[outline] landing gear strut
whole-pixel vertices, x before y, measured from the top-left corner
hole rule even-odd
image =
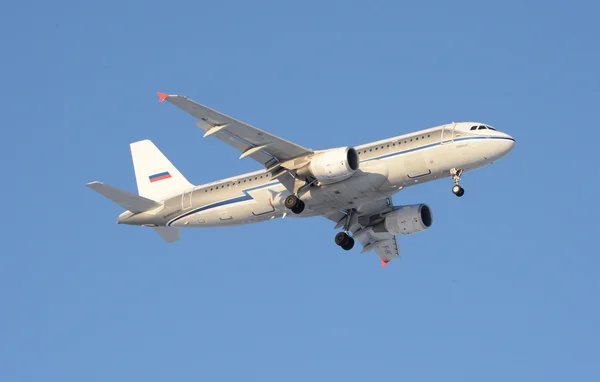
[[[342,248],[347,251],[353,248],[355,242],[353,238],[348,234],[352,218],[353,210],[348,210],[344,225],[344,231],[336,234],[335,239],[335,243]]]
[[[290,195],[285,199],[284,203],[286,208],[291,209],[291,211],[295,214],[300,214],[305,208],[305,203],[301,200],[295,195]]]
[[[459,184],[460,180],[461,180],[460,176],[462,175],[463,171],[464,170],[460,169],[453,168],[450,170],[450,174],[453,180],[454,184],[452,188],[452,192],[458,197],[462,197],[464,194],[464,190]]]

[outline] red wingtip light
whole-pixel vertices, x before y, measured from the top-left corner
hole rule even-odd
[[[159,92],[157,92],[157,93],[159,97],[159,102],[161,103],[166,99],[168,98],[168,94],[163,93]]]
[[[387,264],[389,261],[390,260],[386,261],[387,260],[382,260],[382,268],[384,268]]]

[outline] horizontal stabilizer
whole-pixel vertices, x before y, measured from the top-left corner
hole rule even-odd
[[[85,185],[124,208],[132,212],[136,213],[148,211],[161,205],[154,201],[105,184],[101,182],[95,181]]]
[[[180,229],[175,227],[164,227],[160,226],[162,227],[153,227],[153,228],[166,242],[171,243],[179,240],[180,238]]]

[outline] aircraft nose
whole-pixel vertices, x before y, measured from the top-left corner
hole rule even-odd
[[[515,139],[511,136],[507,134],[504,134],[505,136],[505,154],[507,154],[513,150],[515,143]]]
[[[496,141],[494,159],[496,160],[505,156],[513,150],[515,143],[515,139],[511,136],[507,134],[503,133],[498,133]]]

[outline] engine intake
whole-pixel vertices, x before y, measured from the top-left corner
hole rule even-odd
[[[374,232],[388,232],[397,235],[403,235],[415,233],[429,228],[432,224],[432,213],[430,208],[425,204],[417,204],[413,205],[403,206],[389,213],[385,216],[384,221],[378,224],[373,227]]]
[[[325,151],[317,154],[312,158],[310,163],[304,167],[298,170],[298,175],[302,177],[313,177],[323,184],[330,184],[342,181],[351,177],[359,169],[359,156],[355,149],[351,147],[342,147]]]

